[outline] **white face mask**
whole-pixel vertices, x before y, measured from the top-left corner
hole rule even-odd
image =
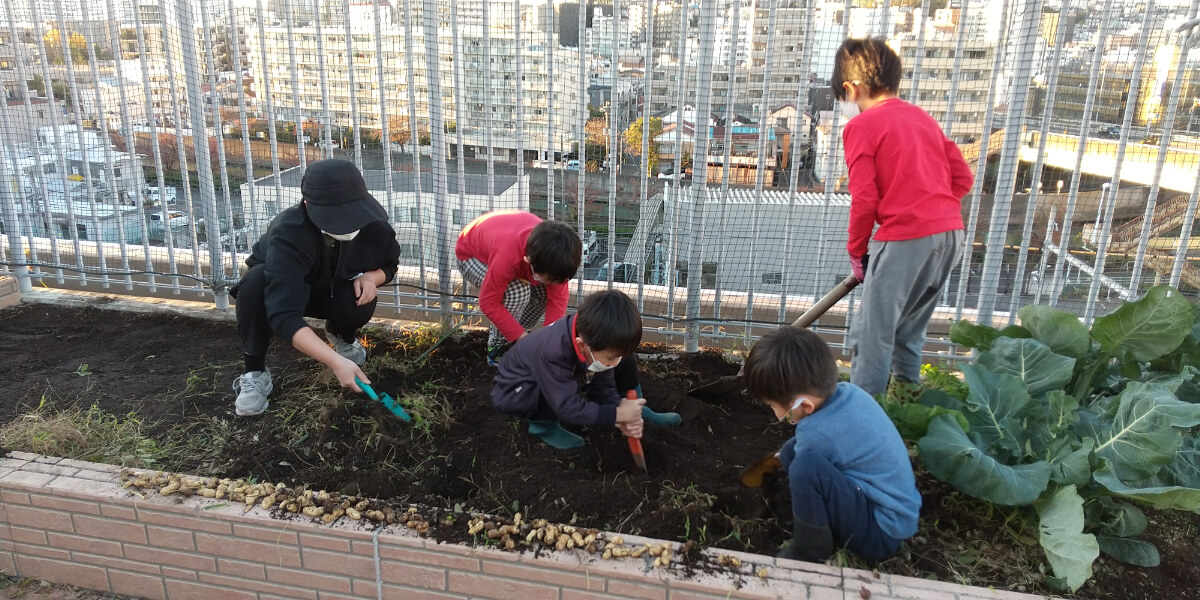
[[[858,115],[861,111],[856,102],[845,100],[838,101],[841,114],[848,120]]]
[[[589,352],[592,356],[592,361],[588,366],[588,370],[594,373],[598,373],[613,369],[620,363],[620,356],[612,366],[605,365],[596,360],[595,355],[589,350]]]
[[[356,230],[351,232],[343,234],[335,234],[323,231],[324,234],[335,240],[342,241],[351,241],[359,234],[360,230]]]

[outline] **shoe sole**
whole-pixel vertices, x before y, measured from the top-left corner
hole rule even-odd
[[[248,411],[244,411],[236,407],[235,408],[235,414],[238,416],[257,416],[262,414],[268,409],[269,405],[263,407],[263,409],[256,412]]]

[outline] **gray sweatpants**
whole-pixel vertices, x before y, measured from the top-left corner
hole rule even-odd
[[[852,355],[851,382],[873,395],[885,392],[891,375],[900,381],[918,382],[920,377],[921,357],[927,326],[947,278],[961,256],[963,249],[964,231],[956,230],[911,240],[885,242],[873,240],[869,243],[869,257],[860,306],[855,313],[850,332],[850,340]]]

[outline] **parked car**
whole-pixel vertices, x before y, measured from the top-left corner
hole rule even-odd
[[[596,231],[592,230],[586,230],[582,240],[582,260],[583,266],[588,267],[592,266],[594,262],[600,258],[600,246],[598,240]]]
[[[157,186],[146,186],[144,193],[147,201],[151,205],[158,205],[165,202],[168,206],[174,205],[177,201],[177,191],[175,187],[165,187],[161,193]]]
[[[1112,125],[1101,128],[1096,135],[1101,138],[1112,139],[1120,139],[1121,130],[1120,126]]]
[[[565,170],[572,171],[580,171],[580,160],[568,160],[566,163]]]

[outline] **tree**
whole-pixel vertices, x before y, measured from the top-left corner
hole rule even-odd
[[[45,82],[41,75],[35,74],[32,79],[27,82],[28,89],[34,91],[36,97],[45,97]]]
[[[109,135],[112,146],[113,149],[119,152],[124,152],[129,151],[124,136],[114,131],[110,131]]]
[[[77,64],[86,63],[88,59],[87,41],[79,32],[72,32],[68,38],[68,43],[73,62]]]
[[[663,133],[663,124],[661,118],[651,117],[649,123],[648,131],[649,137],[649,169],[646,175],[656,172],[659,161],[659,155],[655,138]],[[642,150],[643,122],[644,118],[639,118],[629,126],[624,135],[625,148],[630,155],[641,157]]]
[[[71,89],[64,80],[52,80],[52,84],[51,89],[56,99],[60,101],[66,106],[70,106],[72,99]]]
[[[409,143],[411,136],[411,131],[408,118],[400,115],[388,116],[389,141],[394,144],[403,145]]]

